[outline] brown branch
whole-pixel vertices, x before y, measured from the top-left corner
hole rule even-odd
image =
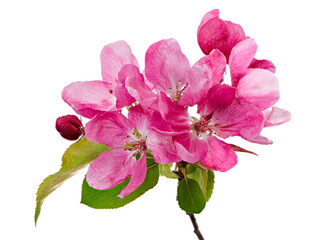
[[[187,216],[188,214],[192,222],[194,228],[194,232],[197,236],[199,240],[204,240],[204,238],[202,234],[199,229],[199,226],[198,225],[194,214],[187,213]]]

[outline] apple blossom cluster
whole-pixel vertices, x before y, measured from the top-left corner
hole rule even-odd
[[[96,209],[109,209],[121,207],[133,201],[157,184],[160,176],[178,179],[177,192],[177,200],[180,208],[188,214],[194,227],[194,232],[200,240],[204,239],[199,229],[194,215],[203,211],[212,194],[214,186],[214,171],[224,172],[230,170],[238,163],[236,152],[254,153],[231,143],[230,137],[239,137],[250,142],[260,144],[272,144],[271,140],[261,135],[263,128],[279,125],[291,119],[289,111],[273,106],[279,99],[279,84],[275,73],[276,69],[272,61],[256,59],[257,45],[254,39],[247,36],[240,25],[220,19],[218,10],[212,10],[204,15],[197,31],[197,40],[203,54],[192,67],[176,39],[165,39],[150,45],[145,54],[145,68],[140,70],[138,62],[126,41],[119,41],[106,45],[101,52],[101,66],[102,80],[72,82],[62,90],[62,98],[80,116],[89,119],[85,126],[77,116],[69,115],[59,117],[56,122],[56,129],[64,139],[75,141],[62,156],[62,162],[60,170],[44,179],[37,191],[35,215],[35,224],[38,219],[44,199],[56,189],[67,179],[83,168],[89,166],[82,185],[81,203]],[[192,117],[193,108],[197,111]]]
[[[90,164],[86,178],[87,183],[94,189],[103,190],[112,188],[129,178],[129,182],[118,195],[121,199],[130,194],[142,184],[146,176],[147,170],[146,157],[150,153],[157,164],[167,164],[181,162],[192,164],[198,163],[207,169],[224,172],[234,167],[238,163],[235,151],[244,149],[223,141],[229,137],[238,136],[250,142],[261,144],[269,144],[273,142],[261,135],[262,128],[278,125],[290,120],[290,112],[273,106],[279,99],[279,84],[275,72],[275,67],[270,60],[256,60],[257,45],[254,39],[246,36],[244,30],[240,25],[220,19],[218,10],[213,10],[205,14],[198,28],[197,35],[198,44],[205,55],[192,66],[175,39],[165,39],[152,44],[145,53],[145,68],[141,72],[136,58],[132,53],[129,45],[124,41],[119,41],[106,45],[101,52],[101,62],[102,80],[75,82],[65,87],[62,93],[63,100],[72,107],[76,113],[91,120],[85,125],[85,138],[93,142],[106,145],[112,149],[102,153]],[[231,83],[227,85],[224,81],[227,64],[230,71]],[[197,106],[199,117],[190,116],[188,108]],[[128,108],[128,116],[122,114],[122,108]]]

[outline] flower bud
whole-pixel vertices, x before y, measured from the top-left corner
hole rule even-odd
[[[84,128],[80,119],[74,115],[67,115],[65,116],[64,116],[57,118],[56,123],[56,129],[60,134],[62,137],[68,140],[75,140],[79,139],[80,136],[84,135]]]
[[[246,38],[245,33],[241,26],[230,21],[225,21],[219,18],[219,12],[216,8],[204,15],[198,29],[197,33],[197,37],[198,43],[203,53],[207,55],[214,49],[217,49],[224,54],[228,61],[232,48],[238,43]]]

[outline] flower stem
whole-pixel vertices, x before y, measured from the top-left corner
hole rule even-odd
[[[199,226],[198,225],[194,214],[187,213],[187,216],[188,214],[192,222],[194,228],[194,232],[197,236],[199,240],[204,240],[204,238],[202,234],[199,229]]]
[[[183,161],[176,164],[176,170],[172,172],[174,172],[177,176],[178,174],[178,182],[182,181],[185,178],[184,173],[186,174],[186,167],[187,163]],[[190,218],[194,228],[194,232],[197,236],[199,240],[204,240],[204,238],[202,234],[199,229],[199,227],[194,214],[192,213],[186,213]]]

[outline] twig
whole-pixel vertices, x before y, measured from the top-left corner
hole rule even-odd
[[[187,213],[187,216],[188,214],[192,222],[194,228],[194,232],[197,236],[199,240],[204,240],[204,238],[199,229],[199,226],[198,225],[195,217],[194,214]]]

